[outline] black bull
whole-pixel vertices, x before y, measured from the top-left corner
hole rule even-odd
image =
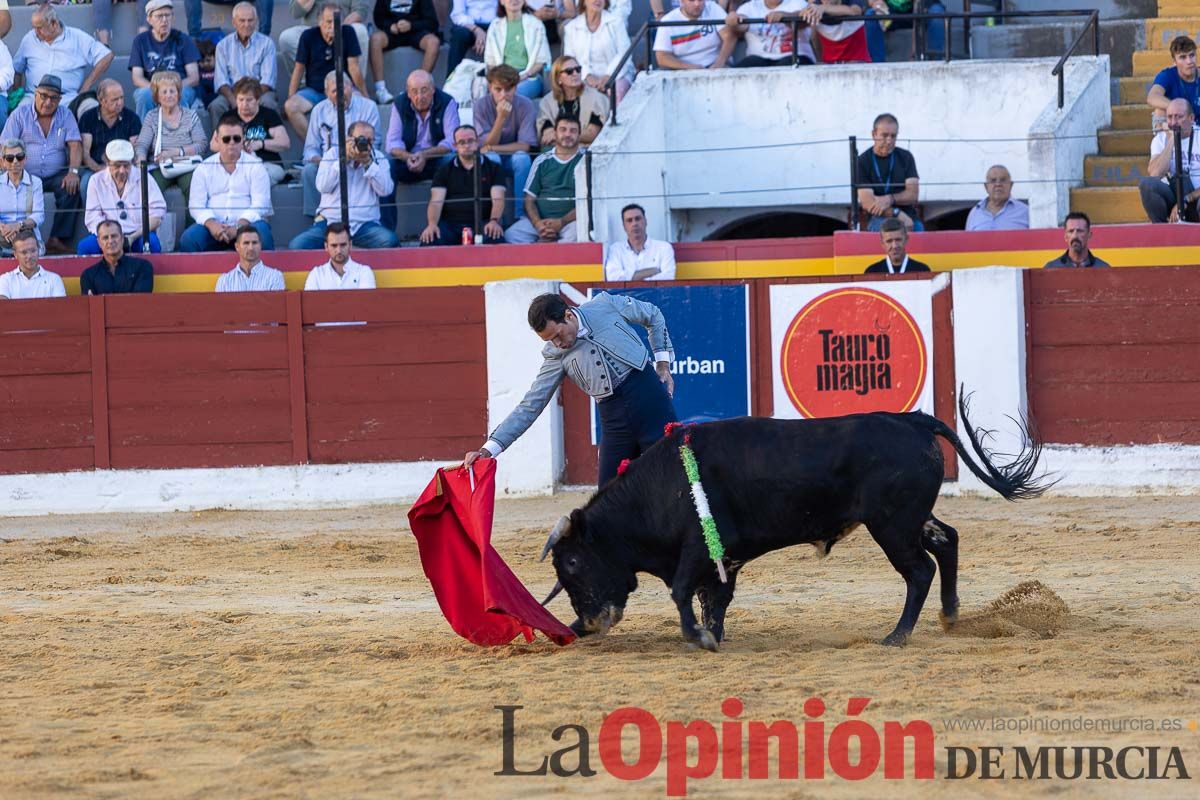
[[[914,627],[932,583],[936,562],[941,574],[942,615],[948,625],[957,617],[958,532],[931,515],[945,472],[937,435],[947,439],[973,474],[1008,500],[1039,496],[1050,485],[1033,478],[1041,450],[1022,427],[1023,449],[1009,464],[995,464],[968,421],[965,401],[959,411],[978,462],[968,453],[959,437],[940,420],[922,413],[876,413],[817,420],[787,421],[764,418],[739,418],[691,427],[691,441],[709,503],[724,545],[728,580],[722,584],[704,541],[679,452],[684,432],[678,430],[661,440],[555,527],[541,556],[552,549],[554,569],[579,618],[570,626],[580,635],[606,632],[621,619],[627,598],[637,586],[637,572],[653,574],[670,586],[685,639],[713,651],[724,636],[724,619],[741,567],[755,558],[789,545],[811,543],[824,553],[860,525],[864,525],[906,582],[907,593],[900,621],[883,642],[890,645],[904,644]],[[699,596],[703,622],[697,622],[692,599]]]

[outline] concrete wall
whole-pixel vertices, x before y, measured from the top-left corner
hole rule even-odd
[[[872,121],[879,112],[890,111],[900,117],[901,146],[913,150],[922,176],[922,202],[979,200],[984,170],[994,162],[1008,165],[1017,183],[1016,195],[1031,202],[1034,227],[1054,227],[1068,208],[1070,186],[1083,182],[1083,154],[1096,152],[1095,131],[1110,122],[1108,58],[1073,58],[1067,67],[1065,108],[1057,109],[1057,82],[1050,74],[1056,60],[941,62],[908,63],[901,71],[887,65],[836,65],[817,70],[761,69],[692,74],[656,72],[640,78],[620,108],[619,126],[608,125],[593,146],[596,242],[619,236],[619,208],[635,196],[667,192],[667,209],[724,209],[726,223],[763,206],[792,206],[837,217],[848,203],[850,169],[847,136],[858,135],[860,152],[868,147]],[[649,215],[651,236],[676,240],[684,221],[667,222],[658,203]],[[1037,136],[1083,136],[1030,143],[1026,139]]]

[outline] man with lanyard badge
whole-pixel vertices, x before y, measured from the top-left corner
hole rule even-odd
[[[893,114],[883,113],[875,119],[872,130],[873,146],[858,157],[858,202],[870,215],[867,230],[878,231],[886,219],[897,218],[910,230],[924,230],[915,207],[919,194],[919,177],[914,158],[908,150],[897,147],[898,121]]]

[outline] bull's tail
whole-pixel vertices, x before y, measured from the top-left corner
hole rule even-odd
[[[1035,477],[1041,454],[1041,445],[1031,437],[1027,423],[1017,422],[1022,438],[1021,450],[1009,462],[1002,464],[994,463],[994,456],[982,444],[980,432],[971,425],[968,418],[969,402],[960,389],[959,410],[964,428],[978,462],[969,453],[955,431],[937,418],[926,415],[913,415],[925,428],[949,441],[973,474],[1007,500],[1015,500],[1038,497],[1055,484],[1057,480],[1048,480],[1047,476]]]

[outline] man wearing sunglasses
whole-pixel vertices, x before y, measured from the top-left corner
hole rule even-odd
[[[0,157],[5,175],[0,180],[0,248],[10,251],[17,235],[23,231],[32,232],[39,243],[39,250],[44,250],[41,240],[40,226],[45,219],[43,187],[41,180],[25,169],[26,158],[25,145],[20,139],[6,138],[0,143]]]
[[[126,241],[126,249],[135,252],[143,252],[142,188],[139,173],[133,169],[134,147],[128,140],[116,139],[108,143],[105,152],[106,168],[94,175],[88,183],[85,224],[91,233],[80,241],[77,250],[78,255],[99,255],[101,251],[97,236],[99,224],[105,220],[116,220],[121,227]],[[156,231],[166,213],[165,200],[156,182],[150,181],[147,186],[149,203],[149,231],[148,240],[150,252],[159,253],[162,249]]]
[[[244,124],[236,112],[230,112],[221,118],[214,136],[217,143],[217,152],[203,161],[195,171],[190,188],[189,209],[195,222],[180,236],[180,252],[199,252],[233,249],[238,228],[248,224],[259,230],[263,250],[274,250],[274,243],[271,229],[266,219],[272,214],[269,175],[261,160],[243,149]]]

